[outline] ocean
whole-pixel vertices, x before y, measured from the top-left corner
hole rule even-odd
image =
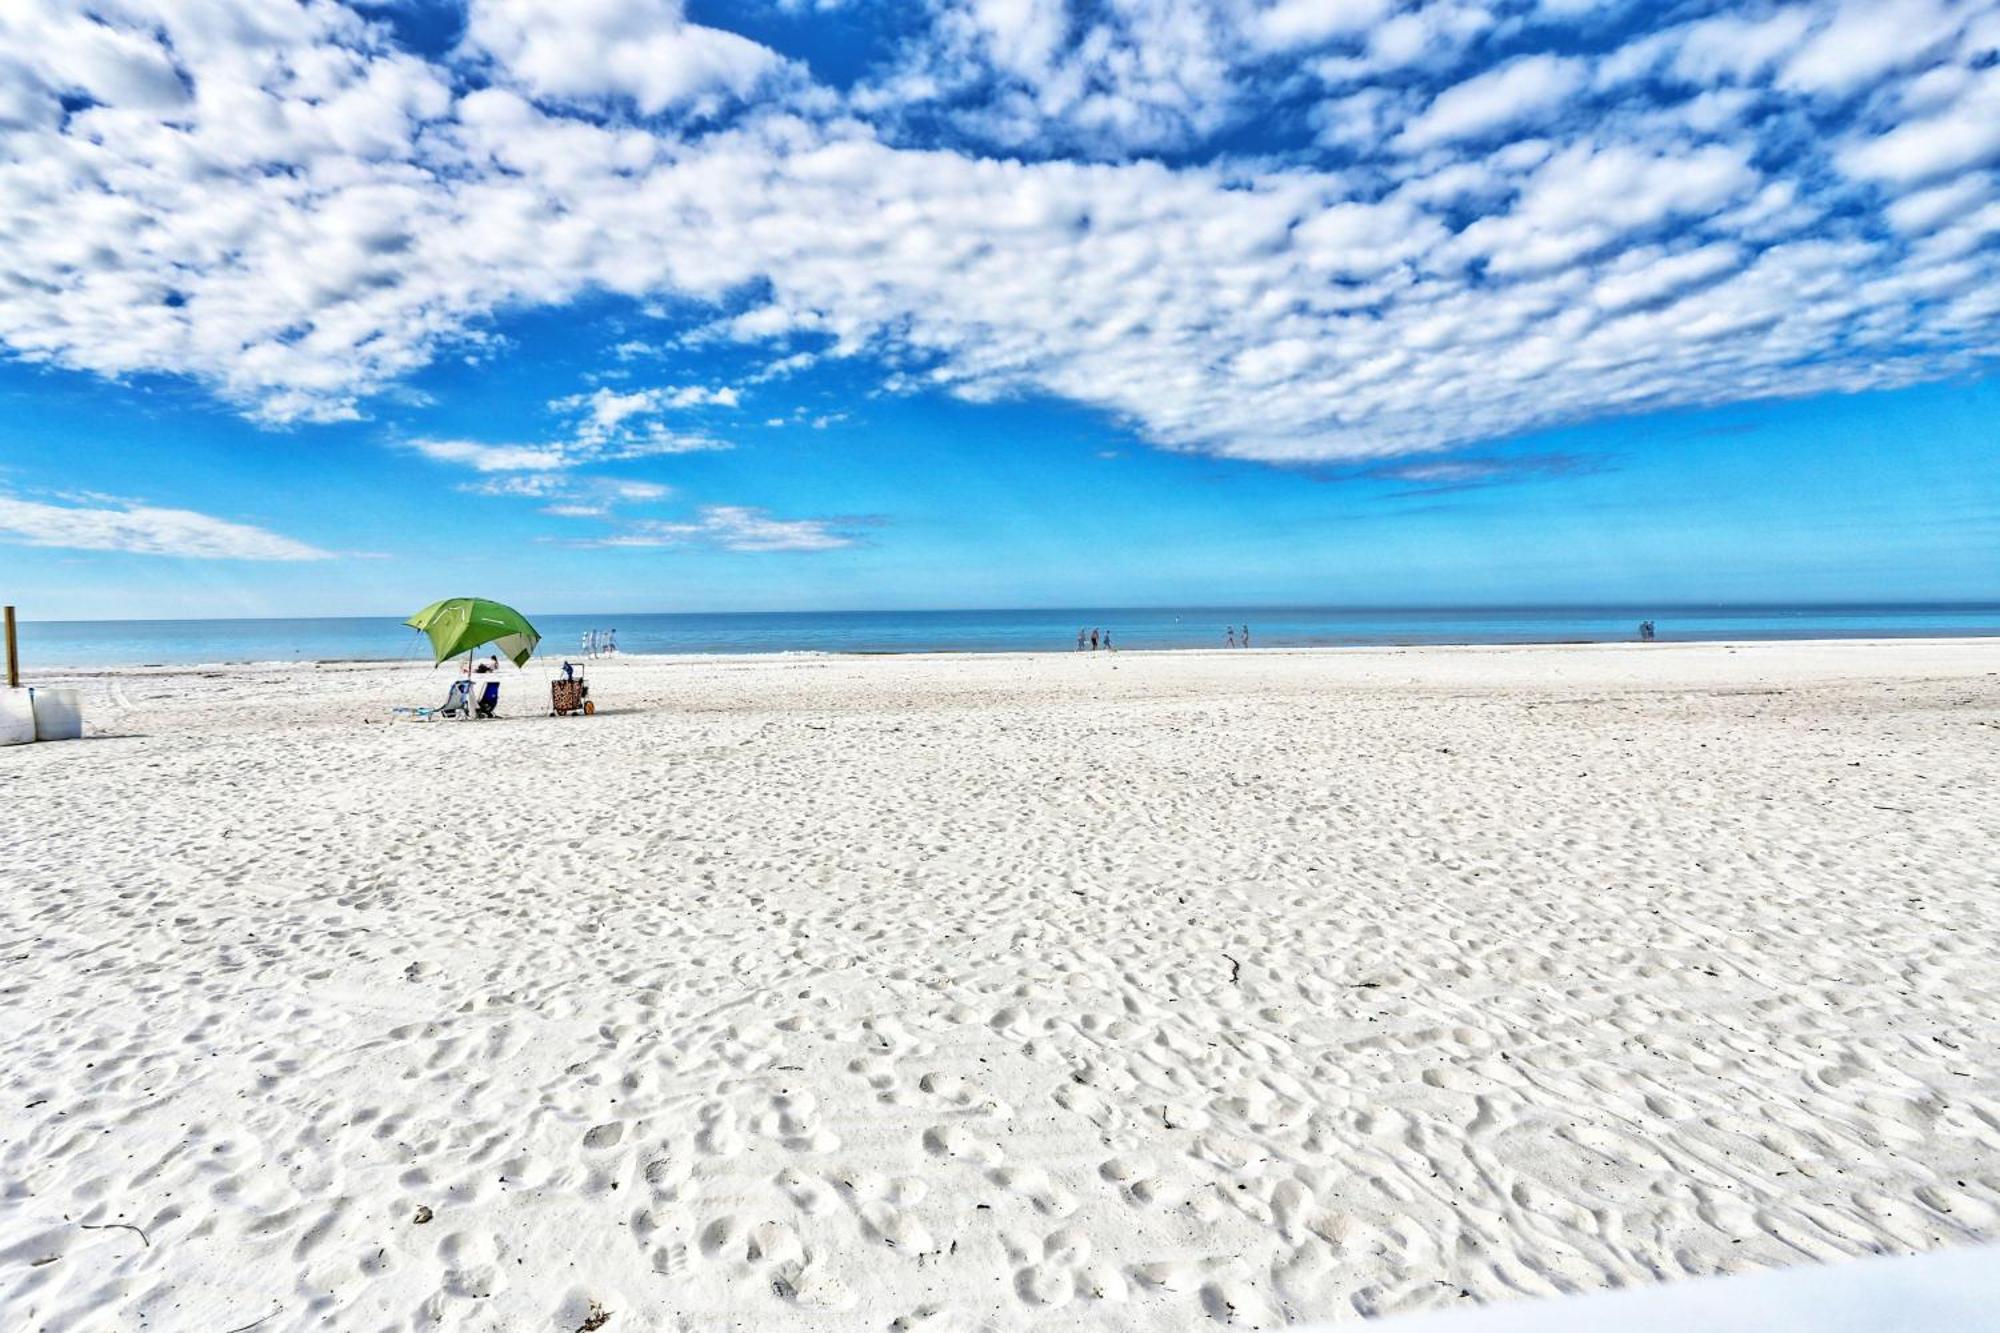
[[[996,652],[1074,650],[1079,628],[1109,629],[1115,647],[1126,649],[1223,647],[1226,627],[1249,625],[1253,647],[1628,641],[1636,638],[1640,620],[1653,620],[1660,641],[1957,636],[2000,636],[2000,604],[1915,604],[1445,608],[1232,607],[1064,608],[1042,610],[528,614],[544,636],[540,652],[548,657],[576,656],[586,630],[614,630],[624,652],[721,654],[782,652],[885,653],[940,651]],[[273,661],[426,659],[425,640],[394,617],[24,622],[19,629],[24,668],[195,664]]]

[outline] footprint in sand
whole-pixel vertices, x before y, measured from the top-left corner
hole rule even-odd
[[[503,1290],[507,1281],[497,1245],[492,1237],[484,1233],[453,1232],[441,1239],[436,1253],[444,1268],[444,1293],[464,1299],[485,1299]]]
[[[1057,1182],[1046,1170],[1036,1167],[1025,1168],[1000,1168],[989,1171],[988,1177],[994,1184],[1026,1198],[1037,1211],[1049,1216],[1066,1217],[1077,1209],[1076,1196]]]
[[[1044,1237],[1037,1248],[1024,1237],[1009,1244],[1010,1257],[1023,1265],[1015,1272],[1014,1293],[1023,1303],[1038,1307],[1059,1306],[1078,1299],[1101,1300],[1120,1300],[1128,1293],[1128,1283],[1122,1274],[1108,1264],[1094,1261],[1091,1241],[1081,1227],[1063,1227]]]
[[[923,1145],[933,1156],[967,1161],[985,1167],[996,1167],[1005,1158],[1002,1150],[996,1145],[982,1139],[958,1125],[938,1125],[927,1129],[923,1135]]]

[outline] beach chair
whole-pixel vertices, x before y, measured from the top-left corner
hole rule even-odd
[[[466,679],[459,679],[452,683],[445,702],[437,711],[439,716],[452,717],[465,717],[471,714],[471,682]]]
[[[498,702],[500,687],[498,680],[490,680],[485,683],[476,708],[476,717],[489,718],[493,716]]]

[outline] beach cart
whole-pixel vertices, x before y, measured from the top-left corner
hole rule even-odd
[[[589,687],[582,664],[564,662],[561,673],[551,681],[551,715],[592,714],[596,709],[589,697]]]

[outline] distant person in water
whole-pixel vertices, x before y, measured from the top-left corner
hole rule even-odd
[[[1236,642],[1235,627],[1232,625],[1226,627],[1226,647],[1234,649],[1236,646]]]

